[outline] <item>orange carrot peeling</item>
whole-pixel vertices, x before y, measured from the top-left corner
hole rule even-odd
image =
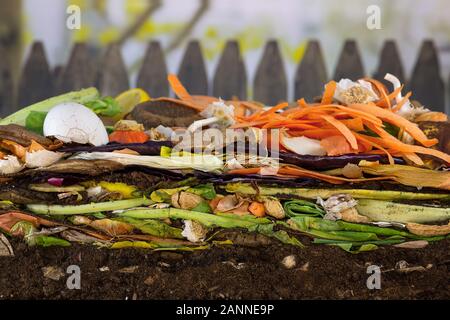
[[[350,129],[349,129],[342,123],[338,120],[331,116],[330,116],[325,115],[321,117],[328,122],[333,126],[339,131],[340,131],[342,135],[346,138],[350,145],[352,149],[357,150],[358,148],[357,141],[354,135]]]
[[[384,109],[376,106],[370,106],[362,104],[355,104],[348,107],[359,111],[366,112],[379,118],[383,119],[388,122],[395,125],[400,128],[404,128],[412,137],[426,147],[430,147],[436,144],[439,141],[436,139],[429,139],[420,128],[416,124],[409,121],[401,116],[394,113],[389,110]]]
[[[337,83],[334,81],[329,81],[325,86],[325,90],[322,97],[321,102],[321,104],[328,104],[332,103],[334,94],[336,89]]]
[[[175,94],[182,100],[192,101],[193,100],[192,96],[191,96],[175,74],[169,74],[168,76],[168,80],[171,87]]]

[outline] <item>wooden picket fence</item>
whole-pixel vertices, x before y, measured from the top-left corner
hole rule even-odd
[[[357,79],[368,75],[364,68],[357,44],[354,40],[347,40],[344,44],[332,76],[327,72],[320,44],[317,40],[309,41],[304,56],[297,68],[294,79],[287,79],[282,56],[276,40],[270,40],[266,44],[252,83],[253,90],[246,90],[249,83],[245,65],[241,56],[238,43],[233,40],[227,42],[214,73],[213,80],[209,81],[200,43],[196,40],[189,42],[178,70],[178,76],[190,93],[203,95],[210,94],[227,99],[235,96],[241,99],[251,99],[271,104],[287,99],[288,81],[294,81],[294,98],[304,97],[309,101],[314,97],[321,94],[324,85],[328,80],[346,78]],[[3,116],[25,106],[60,93],[95,86],[105,95],[114,95],[129,88],[129,77],[118,46],[114,44],[107,47],[103,56],[95,62],[89,53],[86,44],[80,43],[75,44],[67,64],[51,69],[47,60],[44,47],[41,42],[34,42],[22,68],[21,74],[16,87],[11,79],[9,67],[5,64],[0,47],[0,111]],[[413,98],[436,111],[446,111],[446,89],[440,74],[439,60],[433,40],[425,40],[420,49],[411,75],[407,80],[395,41],[389,40],[384,43],[380,55],[377,70],[372,76],[381,80],[387,72],[397,75],[402,82],[406,83],[406,90],[413,90]],[[150,41],[137,78],[137,86],[149,92],[152,97],[166,96],[170,94],[167,79],[167,69],[164,55],[159,41]],[[254,92],[252,97],[247,96],[247,92]]]

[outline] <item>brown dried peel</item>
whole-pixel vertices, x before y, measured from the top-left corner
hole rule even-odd
[[[407,223],[406,226],[409,232],[413,234],[426,237],[437,236],[441,236],[445,235],[450,234],[450,223],[446,225],[429,225],[414,223]]]

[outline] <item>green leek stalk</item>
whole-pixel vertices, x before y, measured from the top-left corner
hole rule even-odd
[[[312,216],[323,216],[325,213],[325,211],[315,204],[311,202],[302,200],[292,200],[284,203],[284,209],[288,217],[292,217],[298,215],[304,215],[306,214]]]
[[[27,118],[31,111],[42,112],[47,112],[53,107],[58,104],[68,102],[76,102],[82,104],[86,103],[95,99],[99,99],[99,93],[97,89],[93,87],[85,89],[78,91],[70,92],[41,101],[27,107],[23,108],[16,112],[0,120],[0,125],[15,124],[25,126]]]
[[[312,234],[318,237],[326,239],[343,240],[364,241],[357,234],[361,233],[368,234],[372,234],[377,236],[392,237],[398,237],[414,239],[435,240],[442,239],[442,237],[421,237],[408,232],[391,228],[386,228],[368,225],[364,224],[352,223],[339,220],[337,221],[325,220],[321,218],[306,216],[297,216],[290,218],[288,225],[295,230]],[[380,239],[372,239],[376,241]]]
[[[199,212],[173,208],[165,208],[163,209],[134,209],[118,213],[117,215],[124,218],[145,219],[166,219],[164,218],[174,219],[193,220],[198,222],[206,227],[239,228],[246,229],[251,232],[256,232],[276,239],[283,243],[300,247],[304,246],[300,241],[283,230],[274,231],[273,229],[275,225],[271,220],[264,218],[257,218],[251,215],[243,216],[239,216],[232,214],[225,213],[213,214]]]
[[[432,193],[424,193],[386,190],[351,189],[326,189],[298,188],[274,187],[258,186],[259,195],[264,196],[273,196],[298,197],[310,199],[317,199],[318,197],[326,199],[335,194],[348,194],[357,199],[395,200],[421,200],[444,199],[450,199],[450,194]],[[249,195],[256,195],[257,191],[251,184],[238,182],[236,183],[228,183],[225,188],[226,191],[230,193],[239,193]]]
[[[129,224],[140,230],[141,232],[155,236],[163,238],[167,238],[184,239],[182,235],[182,230],[178,228],[172,227],[165,223],[161,221],[152,219],[147,219],[143,220],[126,217],[127,218],[120,218],[120,220]]]
[[[194,245],[190,246],[182,245],[174,245],[173,243],[160,241],[154,241],[150,242],[144,241],[131,241],[127,240],[125,241],[121,241],[111,244],[110,249],[134,248],[152,249],[155,251],[189,251],[189,252],[197,250],[205,250],[210,248],[210,245]]]
[[[66,205],[68,206],[60,205],[32,204],[27,205],[27,208],[32,212],[37,214],[50,215],[63,215],[86,214],[90,214],[105,211],[122,210],[141,206],[145,206],[153,204],[151,200],[144,198],[135,198],[137,199],[132,199],[112,201],[97,203],[93,203],[81,205]]]
[[[181,209],[173,208],[165,208],[161,209],[133,209],[118,213],[117,216],[139,219],[174,219],[193,220],[201,223],[206,227],[240,228],[251,228],[258,224],[270,223],[270,220],[257,218],[251,219],[237,217],[224,216]]]

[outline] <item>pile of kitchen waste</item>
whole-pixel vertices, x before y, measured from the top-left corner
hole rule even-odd
[[[442,240],[450,235],[450,183],[448,138],[450,127],[446,114],[431,111],[410,98],[413,93],[402,94],[403,87],[395,76],[387,74],[385,79],[393,84],[392,92],[379,81],[372,79],[330,81],[325,86],[323,95],[310,103],[302,99],[269,107],[255,101],[225,100],[216,97],[190,95],[174,74],[167,78],[178,98],[151,98],[142,89],[131,89],[114,98],[101,96],[94,87],[57,96],[22,109],[0,121],[0,252],[4,255],[13,254],[9,237],[20,237],[30,245],[47,246],[69,246],[74,242],[113,249],[135,247],[156,250],[202,250],[215,246],[233,245],[233,240],[221,236],[226,228],[259,234],[293,246],[303,247],[302,237],[311,237],[312,243],[333,246],[355,253],[392,245],[411,248],[422,248],[430,242]]]

